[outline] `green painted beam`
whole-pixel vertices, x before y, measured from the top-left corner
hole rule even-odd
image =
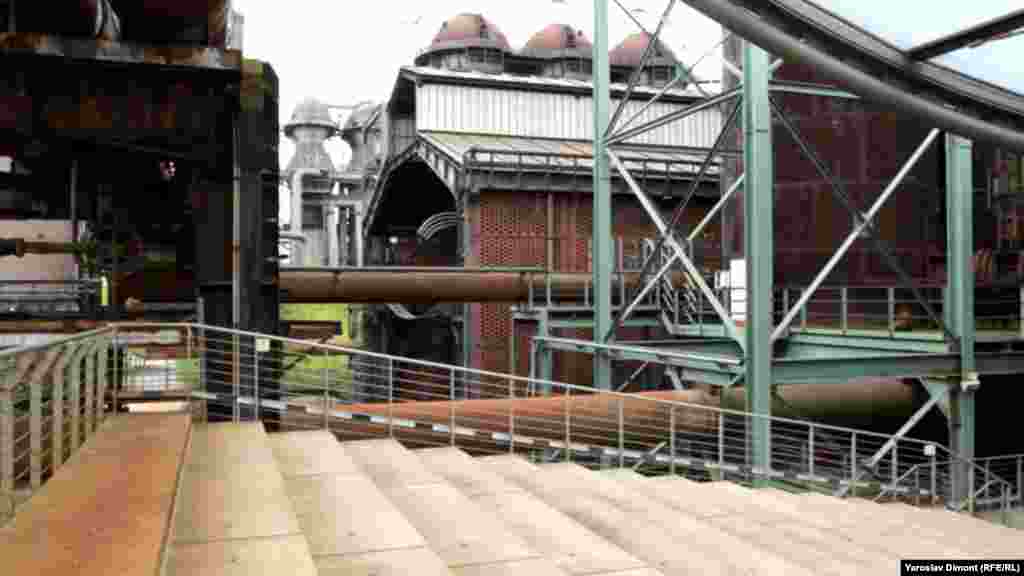
[[[957,342],[960,356],[960,373],[950,379],[949,424],[949,442],[951,450],[967,459],[973,459],[975,452],[976,420],[976,393],[962,384],[976,380],[974,271],[971,259],[973,255],[973,212],[974,196],[971,141],[948,133],[945,138],[946,172],[947,265],[946,315]],[[968,469],[966,465],[954,473],[954,500],[961,500],[968,495]]]
[[[593,75],[593,136],[594,142],[592,211],[592,261],[594,296],[594,323],[593,340],[599,343],[612,327],[612,296],[611,275],[615,264],[614,245],[612,237],[612,212],[610,171],[604,136],[610,120],[610,73],[608,51],[608,0],[594,0]],[[603,389],[611,389],[612,383],[611,360],[601,354],[594,354],[593,386]]]
[[[865,352],[937,353],[945,353],[951,351],[947,343],[940,338],[889,338],[887,334],[871,334],[863,333],[842,335],[841,333],[797,332],[784,339],[788,350],[795,346],[813,346],[825,348],[836,348],[842,350],[861,350]],[[935,336],[941,336],[940,332]]]
[[[769,99],[770,55],[751,42],[743,42],[743,112],[745,185],[743,194],[747,308],[745,383],[747,394],[747,410],[754,414],[771,415],[771,389],[773,380],[772,347],[773,313],[771,298],[773,292],[774,188],[773,154],[771,130],[772,120]],[[771,470],[770,428],[768,418],[758,418],[751,428],[751,461],[754,469]]]

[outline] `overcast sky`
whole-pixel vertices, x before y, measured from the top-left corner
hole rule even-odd
[[[314,96],[332,104],[350,104],[365,100],[385,101],[391,93],[400,66],[411,64],[418,51],[426,47],[445,20],[461,12],[480,12],[505,33],[514,50],[520,48],[531,35],[551,23],[571,24],[593,38],[593,0],[566,0],[561,4],[550,0],[479,0],[475,1],[437,0],[419,2],[396,0],[376,0],[365,2],[325,2],[321,0],[293,0],[283,3],[260,0],[235,0],[235,8],[245,16],[244,51],[247,57],[270,62],[280,78],[280,110],[282,127],[296,105],[305,96]],[[677,2],[661,38],[688,64],[721,39],[720,26]],[[637,10],[636,17],[652,30],[668,3],[664,0],[622,0],[623,5]],[[609,41],[612,47],[637,28],[618,7],[609,1]],[[720,67],[709,57],[698,71],[717,80],[720,76]],[[337,163],[348,161],[344,144],[336,142],[328,148]],[[292,148],[286,140],[281,147],[282,166],[291,157]]]
[[[244,51],[247,57],[270,62],[280,78],[280,121],[283,127],[298,101],[311,95],[333,104],[347,105],[367,100],[385,101],[393,88],[399,66],[411,64],[418,51],[428,45],[443,21],[461,12],[480,12],[503,31],[514,49],[522,47],[532,34],[551,23],[571,24],[593,38],[593,0],[433,0],[421,3],[410,0],[375,0],[364,2],[327,2],[320,0],[293,0],[283,3],[260,0],[234,0],[235,8],[245,16]],[[967,2],[936,0],[819,0],[820,4],[901,47],[911,46],[1017,9],[1021,0],[974,0]],[[1024,93],[1024,78],[1016,59],[1024,52],[1024,35],[979,48],[962,50],[939,61],[989,80],[1008,85]],[[662,38],[687,66],[719,42],[723,34],[719,25],[677,1]],[[666,5],[666,0],[620,0],[652,31]],[[637,28],[615,4],[609,1],[609,42],[612,47]],[[720,80],[722,68],[715,57],[706,58],[696,72],[704,79]],[[347,147],[336,138],[327,148],[340,168],[348,161]],[[280,161],[284,166],[293,154],[290,141],[282,140]],[[283,218],[287,220],[287,202],[282,202]]]

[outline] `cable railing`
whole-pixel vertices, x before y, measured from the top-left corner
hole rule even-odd
[[[692,395],[693,402],[681,402],[644,394],[627,394],[299,340],[196,324],[120,324],[43,344],[0,351],[0,476],[8,509],[36,490],[81,444],[115,405],[138,411],[153,401],[185,401],[197,421],[238,421],[259,419],[274,430],[328,429],[342,439],[392,437],[411,447],[456,446],[474,455],[513,453],[538,461],[556,459],[576,462],[591,468],[628,467],[650,474],[683,474],[696,479],[725,479],[740,482],[781,481],[833,492],[847,486],[852,496],[929,500],[953,494],[943,476],[922,477],[947,450],[930,442],[801,420],[759,415],[721,408],[716,398]],[[995,492],[994,473],[969,475],[974,505]],[[768,433],[768,466],[754,459],[754,448],[761,434]]]
[[[101,285],[98,280],[73,280],[65,281],[43,280],[0,280],[0,315],[32,315],[37,316],[79,314],[87,315],[96,313],[100,303]]]
[[[1021,486],[993,472],[989,464],[993,460],[1014,464],[1020,457],[1016,456],[969,460],[960,457],[941,447],[944,459],[916,465],[907,470],[899,479],[898,484],[912,483],[917,488],[925,487],[923,490],[915,490],[912,499],[914,504],[941,505],[950,510],[959,512],[967,510],[971,513],[996,510],[1006,512],[1013,508],[1023,506]],[[886,499],[912,500],[884,489],[874,499],[878,501]],[[921,492],[927,492],[927,498],[922,498]]]

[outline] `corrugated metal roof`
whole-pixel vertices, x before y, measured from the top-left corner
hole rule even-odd
[[[486,83],[496,86],[526,86],[542,90],[557,92],[588,90],[593,90],[593,82],[566,78],[555,78],[507,74],[492,74],[468,71],[456,71],[431,67],[413,66],[403,66],[400,72],[425,80],[433,79],[442,80]],[[695,90],[670,89],[664,93],[664,99],[697,99],[704,96]],[[654,96],[661,89],[644,86],[636,86],[633,92],[634,96]],[[609,86],[612,92],[624,92],[627,88],[626,84],[614,83]]]
[[[590,171],[592,167],[592,142],[583,140],[566,140],[442,132],[421,131],[418,135],[461,164],[465,163],[471,152],[475,150],[475,160],[470,158],[467,164],[503,165],[525,169],[549,169]],[[662,147],[632,146],[619,152],[619,156],[631,171],[643,171],[645,166],[652,176],[667,170],[674,174],[688,174],[697,172],[705,157],[701,152],[684,149],[670,150]],[[718,167],[714,163],[708,171],[708,175],[717,175]]]

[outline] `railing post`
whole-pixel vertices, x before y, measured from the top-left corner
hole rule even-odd
[[[921,490],[920,473],[920,467],[915,467],[915,505],[920,507],[920,494]]]
[[[564,403],[565,435],[565,462],[571,462],[571,431],[570,392],[571,388],[565,386]]]
[[[974,466],[969,463],[968,468],[968,487],[969,509],[972,516],[975,514],[976,505],[975,500],[975,478],[976,478]]]
[[[669,424],[670,460],[670,474],[675,475],[676,473],[676,429],[676,414],[674,405],[669,405]]]
[[[788,287],[782,289],[782,317],[784,317],[788,314],[790,302],[789,289]]]
[[[105,404],[106,396],[109,386],[108,357],[109,347],[109,343],[105,336],[100,341],[97,353],[97,371],[98,385],[97,408],[97,422],[98,424],[105,420],[106,416]]]
[[[83,440],[90,437],[95,428],[95,397],[96,391],[95,386],[96,382],[95,371],[95,345],[91,342],[86,344],[87,350],[85,357],[85,432]]]
[[[724,451],[725,445],[725,427],[724,412],[720,411],[718,413],[718,436],[717,440],[719,473],[721,479],[724,479],[724,471],[725,455]]]
[[[329,359],[327,349],[325,348],[322,355],[323,361],[322,374],[323,396],[324,403],[323,410],[323,426],[325,430],[329,430],[330,400],[330,386],[328,374],[328,367]]]
[[[121,385],[120,375],[121,376],[119,362],[120,357],[118,353],[118,327],[115,325],[111,336],[110,347],[112,370],[111,380],[112,412],[116,415],[119,410],[119,393]]]
[[[260,338],[254,338],[253,359],[254,363],[253,382],[254,410],[254,417],[258,423],[261,419],[260,377],[260,348],[263,342],[268,342]]]
[[[30,447],[29,458],[31,487],[33,491],[41,486],[42,444],[42,382],[46,379],[44,374],[37,378],[30,378],[28,382],[29,388],[29,435]],[[46,362],[42,358],[39,362]]]
[[[857,433],[854,431],[851,436],[850,459],[850,496],[856,498],[857,484],[858,459],[857,450]]]
[[[0,498],[4,504],[4,508],[0,508],[0,512],[13,514],[14,504],[13,494],[14,486],[14,459],[15,439],[13,389],[17,383],[15,369],[13,360],[0,360]]]
[[[386,371],[387,375],[387,392],[388,414],[388,432],[390,438],[394,438],[394,381],[394,363],[392,358],[388,358]]]
[[[800,310],[801,329],[806,329],[808,324],[808,309],[809,301],[803,305]]]
[[[808,451],[808,466],[809,474],[812,480],[815,476],[815,428],[812,422],[809,426]]]
[[[515,396],[515,388],[514,381],[510,379],[509,382],[509,454],[515,454],[514,446],[515,428],[514,424]],[[532,382],[530,384],[532,387]]]
[[[991,479],[991,459],[986,459],[985,463],[985,483],[988,487],[988,484]],[[987,486],[986,488],[985,492],[986,500],[990,490]]]
[[[931,482],[931,488],[930,488],[932,503],[933,505],[938,502],[937,483],[937,469],[936,452],[933,445],[930,454]]]
[[[618,402],[618,437],[619,459],[619,467],[622,468],[625,466],[625,437],[624,414],[624,398],[619,397]]]
[[[70,448],[72,451],[77,450],[81,443],[81,423],[82,375],[81,366],[83,358],[82,354],[87,345],[85,344],[77,350],[72,353],[70,381],[70,392],[71,400],[69,409],[71,413],[70,418],[71,435],[70,438]]]
[[[450,445],[454,447],[456,444],[456,409],[455,378],[455,373],[454,368],[449,368],[449,388],[450,424]]]
[[[64,447],[63,443],[64,435],[64,388],[65,368],[67,364],[67,358],[74,353],[74,345],[69,345],[61,353],[51,375],[53,391],[51,398],[51,470],[55,473],[60,467],[63,461]]]
[[[895,287],[887,287],[887,320],[889,335],[894,337],[895,333]]]
[[[1017,498],[1020,505],[1024,508],[1024,456],[1018,455],[1016,459],[1017,467]]]
[[[848,332],[848,287],[844,286],[840,288],[841,312],[841,328],[844,335]]]
[[[892,483],[895,488],[898,478],[898,442],[893,444],[891,452],[891,471]]]

